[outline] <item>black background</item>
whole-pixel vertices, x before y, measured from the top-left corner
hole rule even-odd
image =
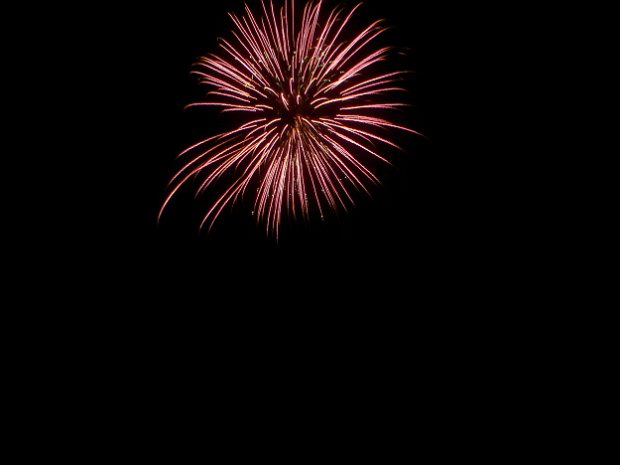
[[[217,37],[229,35],[230,21],[226,12],[243,10],[242,2],[181,2],[171,5],[126,9],[101,7],[100,25],[90,32],[95,50],[85,56],[90,88],[84,90],[84,99],[94,98],[94,118],[87,123],[93,136],[84,151],[89,173],[80,182],[86,186],[75,217],[84,218],[74,236],[86,244],[83,257],[90,266],[113,262],[117,276],[133,278],[151,285],[189,278],[212,294],[209,282],[236,286],[266,284],[265,293],[280,296],[290,288],[305,294],[324,295],[327,289],[347,289],[346,294],[358,295],[374,288],[389,295],[405,295],[418,283],[442,296],[464,290],[479,273],[494,274],[488,267],[501,243],[501,192],[492,188],[505,184],[494,145],[496,121],[488,106],[495,97],[493,67],[488,55],[482,57],[479,45],[488,38],[470,18],[477,16],[472,6],[465,11],[426,4],[368,0],[362,7],[359,24],[382,17],[390,27],[385,39],[407,55],[397,55],[398,65],[415,71],[406,84],[410,93],[403,98],[412,105],[402,121],[428,137],[393,134],[405,152],[390,154],[395,166],[378,167],[384,186],[374,190],[372,198],[358,197],[356,209],[327,218],[326,222],[297,223],[285,222],[278,242],[266,235],[263,225],[257,225],[244,204],[225,210],[210,233],[197,231],[206,206],[204,198],[194,202],[191,188],[182,190],[157,225],[156,215],[166,192],[166,184],[179,166],[174,157],[184,148],[227,127],[228,121],[209,108],[182,110],[185,105],[199,99],[204,90],[189,73],[195,58],[217,49]]]
[[[52,271],[65,262],[80,293],[101,300],[114,309],[132,308],[123,318],[136,325],[149,310],[183,328],[186,322],[176,311],[189,312],[188,319],[232,318],[231,308],[252,315],[260,307],[294,314],[308,312],[315,324],[335,319],[344,325],[356,311],[361,324],[383,324],[396,330],[426,323],[441,332],[447,323],[456,331],[471,318],[459,308],[472,305],[477,308],[515,297],[512,262],[525,246],[519,235],[518,214],[512,191],[520,158],[515,139],[506,137],[504,111],[497,111],[515,91],[504,80],[502,29],[510,23],[508,14],[475,5],[450,6],[428,3],[369,0],[363,4],[356,25],[383,17],[390,28],[384,39],[396,49],[394,66],[415,71],[406,83],[409,93],[403,97],[411,106],[402,121],[425,135],[392,134],[405,151],[390,153],[394,166],[379,166],[383,186],[372,191],[372,198],[358,197],[356,209],[307,224],[284,222],[279,242],[268,236],[242,203],[224,211],[210,232],[197,230],[208,199],[194,201],[191,187],[180,192],[157,224],[157,212],[166,194],[167,183],[178,168],[176,154],[197,141],[226,128],[229,121],[210,108],[182,109],[202,97],[204,90],[189,73],[196,58],[217,49],[217,38],[230,34],[229,11],[243,11],[243,2],[177,2],[173,4],[99,4],[83,11],[66,31],[58,31],[64,43],[49,50],[70,50],[68,63],[54,62],[73,99],[67,102],[59,91],[60,105],[72,119],[60,131],[78,150],[50,159],[63,167],[63,183],[50,176],[54,191],[62,191],[45,230],[36,230],[51,257],[47,262]],[[449,319],[431,310],[416,311],[420,307],[449,309]],[[156,326],[166,323],[148,318]]]
[[[523,322],[523,314],[506,310],[520,298],[522,279],[510,264],[523,247],[509,190],[520,155],[511,138],[505,138],[503,113],[495,111],[515,89],[504,87],[499,57],[505,52],[496,32],[505,26],[509,13],[469,4],[460,6],[390,0],[366,0],[359,21],[383,18],[393,27],[385,37],[408,53],[401,63],[415,71],[410,81],[408,124],[428,137],[396,136],[405,153],[393,153],[394,168],[381,168],[383,187],[374,191],[372,199],[359,198],[359,208],[321,223],[285,224],[280,242],[269,239],[241,204],[223,214],[210,234],[197,232],[204,206],[187,192],[178,196],[158,225],[156,218],[179,152],[225,123],[215,111],[182,109],[203,92],[189,73],[195,58],[216,49],[217,37],[227,35],[231,25],[226,13],[243,9],[239,1],[154,3],[125,5],[93,4],[87,9],[66,11],[72,27],[58,32],[71,52],[68,66],[55,61],[52,67],[77,99],[67,101],[59,91],[59,106],[72,116],[60,133],[78,149],[49,158],[65,167],[63,180],[50,176],[63,201],[54,201],[51,217],[34,231],[48,253],[27,274],[39,273],[48,285],[40,294],[48,300],[58,296],[60,311],[47,313],[43,326],[64,329],[71,337],[54,330],[50,347],[66,345],[66,355],[52,361],[79,359],[76,374],[104,390],[103,409],[121,406],[116,423],[134,406],[138,425],[153,420],[153,429],[176,427],[181,410],[208,409],[229,395],[242,410],[249,391],[261,397],[256,384],[283,374],[306,386],[315,372],[345,386],[341,392],[358,412],[365,394],[380,407],[373,414],[391,424],[401,408],[407,418],[419,418],[427,438],[441,450],[446,418],[460,417],[454,436],[460,438],[480,412],[478,407],[515,380],[500,372],[522,348],[518,344],[501,351]],[[179,434],[195,434],[187,425]],[[253,396],[247,403],[260,404]]]

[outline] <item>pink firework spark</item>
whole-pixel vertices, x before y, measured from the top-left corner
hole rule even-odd
[[[158,219],[176,192],[191,179],[199,178],[197,195],[206,191],[225,175],[233,177],[207,211],[200,228],[209,222],[210,227],[226,206],[233,203],[249,190],[255,192],[254,207],[258,220],[265,224],[268,232],[278,233],[284,211],[308,219],[312,210],[323,216],[326,209],[335,210],[354,204],[352,189],[368,192],[367,185],[380,182],[368,165],[373,158],[388,162],[377,150],[378,143],[397,147],[393,142],[379,135],[383,129],[398,129],[418,133],[375,114],[405,106],[389,100],[391,93],[404,90],[394,85],[404,72],[381,72],[379,64],[386,60],[390,47],[374,48],[373,43],[385,30],[377,20],[351,38],[345,31],[359,4],[347,12],[336,8],[326,15],[322,14],[322,1],[306,3],[301,12],[296,9],[295,0],[285,0],[285,5],[276,11],[273,3],[262,3],[261,16],[256,15],[246,4],[244,16],[230,15],[234,24],[231,40],[220,39],[221,53],[201,57],[193,73],[199,76],[201,83],[212,87],[205,100],[187,106],[216,106],[227,112],[239,112],[244,119],[236,129],[204,139],[178,155],[190,157],[170,182],[168,194],[163,203]]]

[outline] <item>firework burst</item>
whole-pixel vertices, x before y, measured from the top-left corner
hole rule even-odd
[[[200,226],[212,225],[225,207],[251,191],[254,203],[253,211],[269,232],[277,234],[285,211],[293,217],[309,218],[315,212],[322,217],[327,210],[337,210],[354,204],[353,190],[369,193],[368,186],[380,182],[369,166],[373,158],[390,163],[379,151],[382,144],[397,147],[385,134],[385,130],[397,129],[417,133],[386,118],[387,112],[405,106],[389,97],[402,89],[396,85],[404,71],[385,72],[380,64],[388,58],[389,47],[374,48],[376,40],[386,29],[377,20],[352,36],[347,29],[360,4],[349,10],[335,9],[323,15],[322,1],[306,3],[301,10],[294,0],[287,0],[279,9],[262,1],[260,14],[256,14],[246,4],[244,16],[229,14],[234,24],[231,40],[220,39],[220,53],[207,55],[199,59],[192,73],[211,89],[205,100],[187,106],[212,106],[221,108],[223,112],[239,112],[243,119],[239,125],[230,131],[207,138],[188,148],[178,156],[190,157],[170,182],[169,190],[159,213],[159,218],[173,196],[191,179],[198,179],[197,195],[223,184],[222,190],[207,211]]]

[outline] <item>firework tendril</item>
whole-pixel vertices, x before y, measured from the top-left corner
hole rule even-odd
[[[188,158],[170,182],[158,219],[175,194],[191,179],[198,179],[196,195],[213,188],[218,180],[226,179],[226,183],[204,216],[199,228],[213,223],[227,205],[234,203],[248,191],[254,195],[254,213],[269,232],[277,236],[285,211],[294,218],[301,216],[307,219],[316,212],[321,217],[329,210],[345,209],[354,203],[353,190],[369,193],[368,184],[379,184],[379,180],[369,167],[371,158],[390,163],[378,149],[383,144],[398,148],[385,133],[395,129],[419,133],[385,118],[391,111],[406,106],[390,98],[403,88],[396,85],[406,71],[385,72],[380,64],[388,58],[389,47],[373,48],[374,41],[386,30],[379,19],[352,36],[348,32],[352,17],[361,4],[347,11],[339,8],[323,14],[322,1],[306,3],[301,12],[295,0],[287,0],[277,11],[273,4],[262,1],[260,14],[255,14],[246,4],[244,16],[229,14],[234,24],[231,39],[219,39],[220,53],[201,56],[192,72],[199,77],[199,82],[211,87],[204,100],[187,106],[217,106],[224,112],[237,112],[241,115],[239,125],[231,130],[203,140],[183,151],[179,156]]]

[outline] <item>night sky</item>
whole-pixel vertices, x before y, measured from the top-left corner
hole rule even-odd
[[[230,127],[231,120],[220,116],[217,109],[198,108],[183,110],[184,105],[200,99],[205,90],[189,72],[198,56],[217,50],[217,38],[228,36],[231,24],[226,12],[243,10],[243,2],[177,2],[169,5],[127,9],[102,7],[101,16],[109,19],[97,33],[88,71],[99,78],[83,97],[99,99],[92,125],[96,133],[85,152],[97,160],[81,182],[89,186],[81,210],[86,220],[74,234],[87,242],[85,257],[113,262],[128,288],[137,279],[146,289],[166,283],[208,293],[220,286],[261,288],[261,295],[288,290],[318,299],[328,288],[363,301],[364,292],[396,296],[409,295],[414,286],[439,297],[467,291],[480,270],[487,272],[499,225],[493,218],[501,207],[489,192],[489,183],[502,184],[501,177],[489,176],[495,154],[489,114],[480,93],[493,83],[488,62],[482,63],[476,47],[485,37],[462,17],[465,12],[424,3],[412,3],[405,9],[402,1],[368,0],[358,16],[359,25],[383,17],[391,28],[385,35],[385,41],[397,47],[396,67],[414,70],[406,82],[409,93],[402,98],[412,106],[399,118],[408,126],[425,134],[427,138],[396,132],[390,135],[405,151],[388,151],[394,166],[377,165],[383,186],[372,191],[372,198],[357,196],[357,208],[328,217],[325,222],[284,221],[279,242],[267,237],[263,225],[257,225],[244,203],[225,209],[210,233],[197,231],[209,196],[194,201],[191,186],[181,191],[167,209],[159,226],[155,218],[166,193],[166,184],[179,167],[174,157],[191,144]]]
[[[383,17],[392,28],[384,37],[405,54],[396,56],[400,65],[415,71],[406,83],[411,107],[401,120],[428,137],[393,133],[404,152],[390,152],[394,166],[377,167],[384,186],[373,190],[372,198],[358,197],[358,208],[309,224],[284,222],[279,243],[267,237],[263,225],[256,225],[244,204],[224,211],[210,233],[197,231],[207,204],[185,188],[170,205],[159,226],[156,217],[170,179],[177,169],[176,155],[191,144],[225,129],[230,121],[211,109],[182,110],[205,92],[189,74],[197,57],[217,49],[217,37],[229,35],[228,11],[242,11],[243,1],[208,1],[196,2],[101,3],[67,13],[66,44],[71,45],[71,69],[59,64],[39,71],[56,72],[78,98],[70,103],[58,92],[60,103],[77,123],[62,124],[61,135],[77,145],[77,158],[60,151],[43,153],[51,162],[65,166],[63,181],[50,174],[48,182],[62,194],[62,202],[42,195],[37,201],[50,204],[53,212],[33,230],[47,254],[35,264],[24,261],[28,284],[38,274],[43,284],[24,288],[41,300],[34,306],[44,314],[42,329],[51,342],[40,351],[64,344],[67,353],[51,360],[52,374],[32,384],[38,388],[56,383],[59,365],[66,362],[76,382],[67,386],[65,396],[89,396],[90,384],[101,391],[85,400],[114,415],[102,440],[126,430],[125,440],[157,455],[175,434],[182,444],[169,452],[175,464],[187,444],[214,438],[194,424],[207,425],[237,441],[226,425],[239,422],[234,410],[271,404],[256,385],[279,375],[331,397],[334,403],[349,400],[354,419],[362,416],[389,439],[378,453],[384,463],[386,451],[410,452],[422,441],[434,458],[450,448],[461,459],[464,448],[496,442],[491,434],[504,434],[491,417],[492,433],[480,435],[470,427],[486,402],[493,415],[501,415],[493,396],[518,408],[521,392],[501,399],[503,384],[518,386],[519,379],[510,369],[511,356],[528,344],[520,328],[536,326],[505,306],[517,300],[528,277],[510,263],[524,248],[516,209],[505,194],[516,177],[511,170],[524,155],[500,130],[506,123],[496,110],[514,90],[501,84],[500,47],[485,47],[496,39],[491,29],[502,29],[504,15],[463,2],[462,6],[394,0],[367,0],[358,19],[364,24]],[[294,403],[311,407],[322,398],[305,396]],[[520,196],[530,187],[523,181],[513,195]],[[84,407],[89,420],[101,418]],[[135,439],[140,433],[146,439],[144,448]],[[221,408],[222,422],[211,414]],[[279,398],[284,390],[278,386],[273,395]],[[475,438],[458,442],[468,433]]]

